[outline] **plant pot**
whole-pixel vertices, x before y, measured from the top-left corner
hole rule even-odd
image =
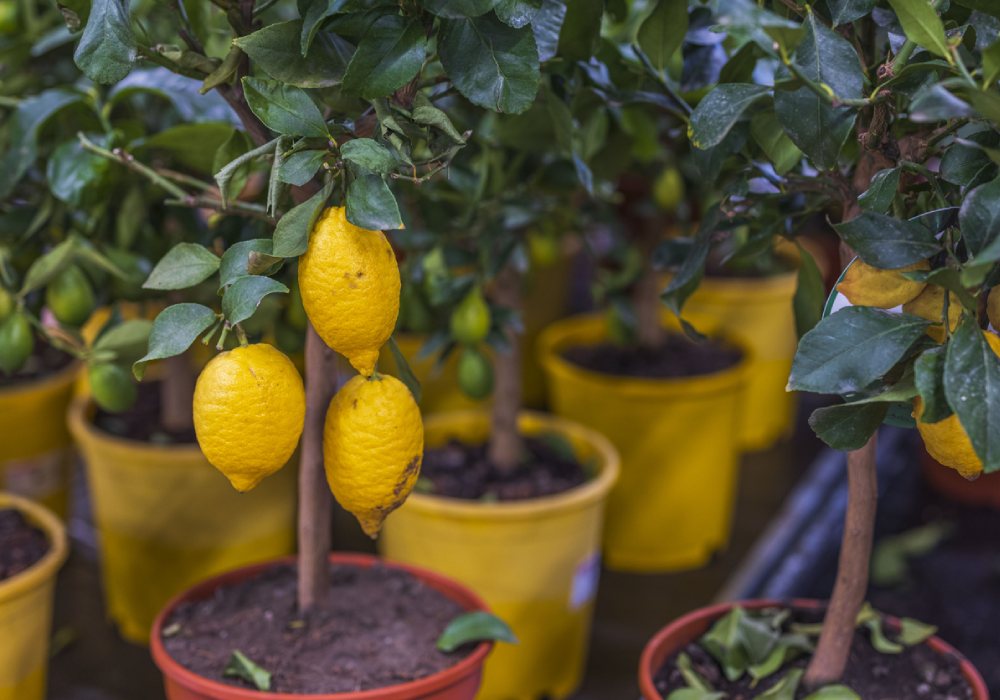
[[[50,546],[48,552],[34,566],[0,583],[0,649],[0,700],[44,700],[56,576],[68,554],[68,546],[64,527],[58,518],[49,510],[24,498],[0,491],[0,508],[14,508],[21,512],[27,520],[44,531]]]
[[[151,635],[151,650],[154,661],[163,674],[167,700],[296,700],[302,698],[313,700],[474,700],[481,681],[483,664],[492,647],[492,643],[480,643],[471,654],[444,671],[410,682],[384,688],[358,692],[307,695],[265,692],[235,687],[202,677],[184,668],[168,655],[161,642],[161,632],[164,621],[180,603],[211,597],[218,588],[248,579],[274,566],[294,562],[290,557],[227,572],[196,585],[173,598],[157,616]],[[384,562],[388,566],[404,569],[468,610],[488,610],[484,602],[473,592],[455,582],[436,573],[409,566]],[[331,563],[367,567],[375,565],[379,560],[371,555],[335,553],[329,556]]]
[[[217,573],[292,552],[295,539],[296,470],[290,465],[244,495],[233,490],[226,478],[207,462],[197,445],[159,445],[119,438],[96,428],[92,422],[93,404],[79,399],[70,406],[69,425],[84,457],[100,546],[100,556],[107,613],[128,641],[146,644],[154,618],[167,600],[191,585]]]
[[[0,389],[0,435],[5,437],[0,443],[0,489],[19,494],[44,505],[63,519],[67,515],[70,475],[73,462],[73,450],[71,438],[64,419],[72,397],[74,384],[79,372],[79,364],[74,362],[59,371],[35,380],[27,381]]]
[[[921,446],[920,451],[921,466],[924,479],[930,487],[951,500],[972,506],[982,506],[1000,509],[1000,473],[983,474],[974,481],[967,480],[956,471],[940,464]]]
[[[754,451],[768,448],[793,431],[796,410],[796,394],[785,391],[797,344],[793,300],[797,287],[797,271],[791,271],[765,278],[735,278],[705,277],[684,307],[684,318],[690,318],[698,328],[697,317],[711,318],[717,330],[742,342],[752,353],[739,426],[741,448]]]
[[[677,379],[649,379],[614,376],[590,371],[569,362],[561,355],[567,348],[607,341],[606,320],[601,316],[589,315],[562,320],[547,328],[540,341],[541,358],[548,377],[551,407],[556,414],[593,428],[610,439],[622,457],[621,477],[610,495],[604,541],[604,557],[610,569],[639,572],[669,571],[700,566],[727,543],[736,488],[739,460],[737,429],[743,389],[749,365],[748,355],[732,367],[713,374]],[[669,328],[671,320],[664,314],[664,322]]]
[[[379,547],[387,559],[420,565],[446,574],[480,593],[494,612],[511,626],[520,643],[498,647],[487,664],[480,700],[523,700],[548,696],[560,699],[572,693],[580,681],[583,671],[599,571],[600,540],[605,501],[618,473],[618,457],[608,440],[586,428],[554,416],[525,411],[518,421],[525,436],[555,433],[567,439],[581,461],[597,463],[597,476],[577,488],[556,495],[529,500],[485,503],[414,493],[385,523]],[[425,442],[430,447],[442,445],[453,437],[472,444],[486,441],[491,427],[488,414],[469,411],[430,416],[425,422]]]
[[[568,237],[561,255],[549,265],[532,268],[525,277],[522,307],[524,330],[519,336],[521,345],[522,397],[524,406],[537,408],[544,407],[546,400],[545,376],[537,351],[539,336],[548,325],[567,315],[573,286],[573,274],[576,248]]]
[[[685,615],[666,626],[649,641],[642,654],[639,667],[639,683],[643,700],[664,700],[653,683],[656,673],[669,656],[700,637],[716,621],[737,605],[751,610],[784,605],[780,602],[765,600],[751,600],[723,603],[699,609]],[[989,694],[982,678],[973,665],[960,653],[938,637],[932,637],[925,643],[937,653],[954,657],[959,661],[964,678],[972,688],[975,700],[989,700]],[[813,600],[793,600],[790,604],[796,607],[818,609],[825,607],[825,603]],[[886,620],[890,626],[898,625],[898,621],[886,615]]]

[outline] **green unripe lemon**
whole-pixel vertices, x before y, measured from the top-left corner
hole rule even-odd
[[[92,395],[97,405],[107,411],[114,413],[120,413],[130,408],[135,402],[137,395],[137,387],[129,372],[124,368],[116,364],[110,363],[99,363],[90,367],[88,371],[88,378]]]
[[[467,346],[462,351],[458,361],[457,371],[459,385],[463,392],[471,398],[478,400],[484,399],[492,393],[494,385],[494,375],[492,365],[488,358],[475,347]]]
[[[60,323],[75,327],[81,326],[89,318],[95,307],[96,303],[93,288],[80,268],[71,266],[55,277],[46,288],[46,304]]]
[[[677,168],[669,167],[662,171],[654,183],[653,190],[654,200],[660,208],[666,211],[675,211],[685,197],[685,186],[681,172]]]
[[[0,370],[8,374],[14,373],[21,368],[30,356],[34,348],[34,335],[30,324],[27,318],[23,313],[18,312],[12,314],[0,323]]]
[[[538,232],[533,232],[528,235],[528,240],[529,256],[532,263],[537,267],[548,267],[554,264],[558,260],[560,253],[559,239],[556,235],[548,233]]]
[[[473,345],[485,339],[489,331],[491,323],[491,315],[490,310],[478,286],[472,289],[453,311],[450,320],[450,328],[452,336],[458,341],[465,344]]]
[[[0,286],[0,321],[5,319],[16,309],[16,301],[14,295]]]

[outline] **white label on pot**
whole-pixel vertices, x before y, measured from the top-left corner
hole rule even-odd
[[[0,488],[36,499],[45,498],[64,487],[64,471],[68,458],[69,451],[64,448],[42,455],[25,459],[13,460],[0,464]]]
[[[597,591],[600,573],[600,553],[594,553],[583,560],[576,568],[573,578],[570,599],[570,609],[575,610],[583,606],[594,598]]]

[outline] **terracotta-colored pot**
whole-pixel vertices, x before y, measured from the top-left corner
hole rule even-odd
[[[823,609],[827,603],[814,600],[795,600],[788,602],[768,600],[749,600],[723,603],[695,610],[677,619],[662,629],[648,642],[641,656],[639,670],[639,683],[643,700],[664,700],[654,685],[654,677],[667,658],[705,633],[711,625],[737,605],[749,610],[787,606],[810,609]],[[936,636],[927,640],[926,644],[937,653],[954,657],[959,663],[964,677],[972,688],[974,700],[989,700],[989,693],[982,677],[973,665],[961,653]],[[899,621],[890,616],[884,616],[890,626],[897,626]]]
[[[168,603],[155,620],[151,635],[151,650],[154,661],[164,675],[165,692],[169,700],[473,700],[479,688],[484,663],[493,646],[491,642],[480,643],[471,654],[445,670],[410,682],[367,691],[321,694],[297,694],[264,692],[232,686],[200,676],[180,665],[168,655],[161,642],[161,631],[165,621],[180,603],[209,598],[221,587],[248,579],[274,566],[294,563],[294,558],[287,557],[273,561],[237,569],[207,580],[183,592]],[[383,561],[370,555],[350,553],[332,553],[329,558],[332,563],[367,568],[379,563],[388,567],[405,570],[468,610],[488,610],[486,604],[471,590],[439,574],[413,566]]]
[[[982,506],[1000,509],[1000,472],[982,475],[974,481],[967,480],[956,471],[940,464],[924,450],[921,450],[920,460],[923,476],[931,488],[951,500],[964,504],[975,506]]]

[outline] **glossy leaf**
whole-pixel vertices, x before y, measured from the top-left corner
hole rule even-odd
[[[967,314],[953,334],[948,344],[945,363],[944,384],[947,399],[968,436],[987,473],[1000,469],[1000,359],[994,354],[973,317]]]
[[[990,258],[989,252],[1000,258],[1000,177],[973,189],[967,194],[962,204],[959,215],[959,222],[963,239],[973,257],[977,259]]]
[[[657,0],[653,10],[640,26],[637,37],[639,45],[654,66],[661,70],[665,68],[676,50],[680,47],[688,27],[687,3],[670,0]]]
[[[127,0],[92,0],[89,17],[74,54],[74,62],[88,77],[98,83],[111,84],[123,79],[130,71],[137,57],[136,43],[131,30]]]
[[[254,114],[269,128],[281,134],[299,136],[328,137],[327,128],[321,112],[306,92],[300,88],[273,81],[249,77],[243,77],[243,86],[247,101]]]
[[[431,12],[441,17],[454,18],[478,17],[490,11],[497,4],[498,0],[423,0],[424,7]]]
[[[948,403],[944,386],[945,354],[946,347],[934,347],[923,352],[914,363],[915,383],[923,402],[922,420],[929,423],[935,423],[952,415],[952,410]]]
[[[604,5],[603,0],[574,0],[567,3],[557,48],[557,54],[563,59],[571,62],[588,60],[593,56],[600,38],[600,30]]]
[[[755,114],[751,120],[751,135],[772,164],[776,172],[780,175],[784,175],[797,165],[802,157],[802,152],[786,134],[772,111],[762,111]]]
[[[390,173],[397,164],[396,158],[390,150],[378,142],[368,138],[361,138],[348,141],[341,146],[341,155],[343,159],[377,173],[384,174]]]
[[[847,451],[861,449],[882,424],[889,406],[883,403],[873,403],[855,404],[847,403],[817,409],[810,415],[808,423],[819,438],[833,449]]]
[[[474,611],[463,614],[451,621],[438,639],[436,645],[439,650],[448,653],[454,651],[465,644],[472,642],[489,641],[501,641],[516,644],[517,640],[512,630],[504,621],[492,614],[484,611]]]
[[[308,51],[304,56],[300,49],[300,39],[303,32],[302,19],[269,24],[248,35],[236,38],[233,43],[251,58],[254,64],[277,81],[304,88],[329,87],[340,83],[346,69],[351,47],[334,34],[321,34],[311,42]]]
[[[531,24],[531,29],[536,39],[539,61],[544,62],[551,60],[556,54],[562,27],[566,16],[567,4],[561,0],[543,0],[540,10],[536,14]]]
[[[516,28],[520,28],[529,25],[534,19],[542,5],[542,0],[500,0],[496,5],[494,9],[499,19],[510,26]]]
[[[943,24],[931,0],[889,0],[889,4],[894,10],[906,36],[920,46],[945,59],[952,60],[948,47],[948,43]]]
[[[76,237],[70,237],[33,261],[26,274],[18,295],[23,296],[45,285],[58,274],[71,264],[76,257],[80,249],[80,239]]]
[[[219,269],[220,259],[205,247],[194,243],[179,243],[172,248],[156,265],[143,285],[144,289],[163,290],[176,290],[188,288],[204,281]]]
[[[76,208],[81,208],[94,203],[100,196],[101,183],[105,182],[112,166],[110,161],[83,149],[79,141],[75,138],[58,146],[49,158],[46,170],[46,178],[51,192],[58,199]]]
[[[858,204],[864,210],[883,214],[888,211],[898,190],[901,170],[898,166],[878,171],[872,178],[868,188],[858,198]]]
[[[389,230],[402,228],[402,222],[395,198],[382,176],[375,174],[364,174],[354,178],[348,186],[346,201],[346,218],[352,223],[367,230]]]
[[[288,155],[281,164],[277,175],[281,181],[294,186],[301,186],[312,180],[320,168],[327,154],[326,150],[306,150],[294,152]]]
[[[346,93],[360,95],[368,100],[388,96],[411,80],[419,71],[426,57],[427,39],[420,21],[407,19],[396,15],[383,15],[373,22],[361,40],[347,68],[343,87]]]
[[[249,259],[252,252],[262,253],[270,255],[272,253],[273,243],[272,239],[254,239],[238,242],[230,246],[223,255],[219,266],[220,288],[231,284],[241,277],[252,274],[248,267]]]
[[[895,269],[927,259],[940,251],[940,245],[932,232],[918,223],[899,219],[870,211],[866,211],[849,221],[834,226],[841,238],[856,251],[864,262],[883,269]]]
[[[308,53],[311,45],[324,20],[338,12],[347,4],[347,0],[299,0],[299,7],[302,18],[302,23],[300,39],[300,53],[304,56]]]
[[[695,148],[706,150],[720,143],[726,136],[748,107],[769,94],[769,88],[752,84],[735,83],[720,85],[713,89],[698,105],[691,116],[688,134],[691,143]]]
[[[198,337],[217,321],[217,315],[213,310],[203,305],[192,303],[183,303],[167,307],[156,318],[150,331],[148,350],[144,357],[137,361],[133,366],[133,374],[141,381],[147,364],[152,361],[172,357],[185,352]]]
[[[298,257],[306,251],[312,229],[324,208],[333,190],[333,184],[331,180],[322,189],[307,200],[295,206],[281,217],[277,224],[273,237],[273,255],[286,258]]]
[[[875,0],[826,0],[830,9],[832,21],[835,27],[858,19],[870,13],[875,5]]]
[[[269,277],[257,275],[238,277],[226,290],[223,296],[221,305],[223,314],[231,324],[240,323],[251,317],[266,295],[274,293],[287,293],[288,289],[285,285]]]
[[[0,199],[9,194],[17,183],[24,175],[37,157],[38,141],[38,133],[51,117],[63,109],[82,101],[82,94],[58,88],[44,91],[34,96],[24,98],[13,113],[6,118],[8,150],[0,157]]]

